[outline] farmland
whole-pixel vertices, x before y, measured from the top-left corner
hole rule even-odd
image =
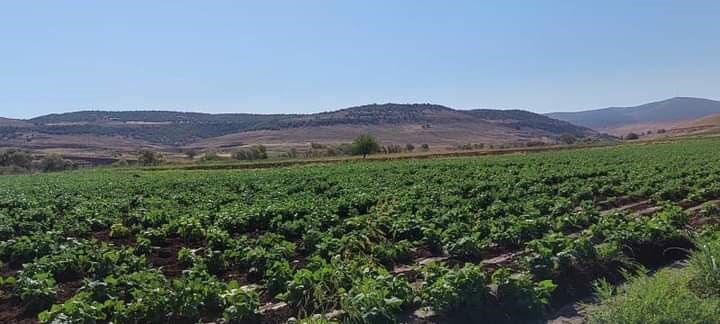
[[[419,320],[430,313],[442,320],[456,318],[461,314],[481,314],[494,322],[514,322],[540,317],[565,302],[585,295],[596,278],[618,279],[623,268],[660,266],[682,257],[693,247],[692,236],[717,220],[720,195],[720,138],[704,138],[667,142],[500,156],[342,163],[257,170],[90,170],[41,175],[0,177],[0,251],[1,271],[0,322],[176,322],[210,321],[280,323],[290,318],[318,320],[318,316],[339,322],[366,323]]]

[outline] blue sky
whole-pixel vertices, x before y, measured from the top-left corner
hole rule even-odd
[[[45,1],[0,1],[0,116],[25,118],[48,113],[90,109],[126,110],[149,109],[219,112],[287,113],[325,111],[359,104],[393,102],[431,102],[458,108],[521,108],[538,112],[569,111],[620,105],[634,105],[675,96],[697,96],[720,100],[720,1],[675,0],[573,1],[388,1],[271,1]]]

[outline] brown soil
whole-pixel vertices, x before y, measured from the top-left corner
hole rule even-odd
[[[57,298],[57,303],[61,303],[69,299],[74,296],[77,290],[81,288],[83,284],[82,279],[73,281],[62,283],[58,285]]]
[[[96,240],[102,242],[106,242],[121,246],[131,246],[135,244],[135,238],[131,236],[132,237],[120,238],[114,238],[110,237],[110,230],[100,230],[102,231],[97,231],[92,234],[92,237]]]
[[[0,323],[10,323],[31,324],[38,323],[35,314],[28,314],[25,312],[21,302],[18,297],[4,297],[0,298]]]
[[[181,265],[179,263],[177,259],[177,255],[180,249],[187,245],[178,237],[172,237],[170,238],[166,238],[164,244],[158,248],[153,250],[147,259],[148,263],[153,267],[159,267],[162,273],[169,277],[175,277],[180,276],[185,268]]]

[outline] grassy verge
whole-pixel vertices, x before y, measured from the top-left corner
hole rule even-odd
[[[716,323],[720,317],[720,248],[720,239],[698,244],[699,248],[691,257],[686,268],[664,269],[652,275],[644,274],[629,277],[627,282],[618,288],[602,281],[597,285],[596,292],[600,303],[588,307],[588,322],[593,324],[620,323]]]

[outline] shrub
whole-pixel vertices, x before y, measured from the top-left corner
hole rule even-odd
[[[567,145],[574,144],[576,141],[577,143],[577,138],[575,135],[568,133],[564,133],[566,134],[562,134],[559,138],[559,141],[565,144],[569,144]]]
[[[32,165],[32,158],[31,154],[25,151],[17,150],[7,150],[5,151],[0,151],[0,167],[12,168],[13,167],[21,169],[27,170],[31,169]]]
[[[139,152],[138,157],[138,164],[144,166],[154,166],[158,165],[162,163],[162,155],[159,153],[149,150],[143,150]]]
[[[632,133],[628,133],[624,138],[626,140],[635,140],[639,139],[639,135],[631,132]]]
[[[76,168],[75,164],[72,161],[64,159],[59,155],[55,154],[51,154],[41,160],[38,166],[39,169],[44,172],[58,172],[62,171],[69,170]]]
[[[192,160],[200,153],[197,150],[193,149],[189,149],[184,152],[184,153],[186,157]]]
[[[200,160],[200,161],[204,162],[208,162],[219,161],[223,160],[223,158],[219,156],[217,152],[213,151],[207,151],[209,152],[205,152],[205,153]]]
[[[255,145],[248,148],[244,148],[233,153],[231,158],[238,160],[258,160],[267,159],[268,157],[265,146],[261,145]]]

